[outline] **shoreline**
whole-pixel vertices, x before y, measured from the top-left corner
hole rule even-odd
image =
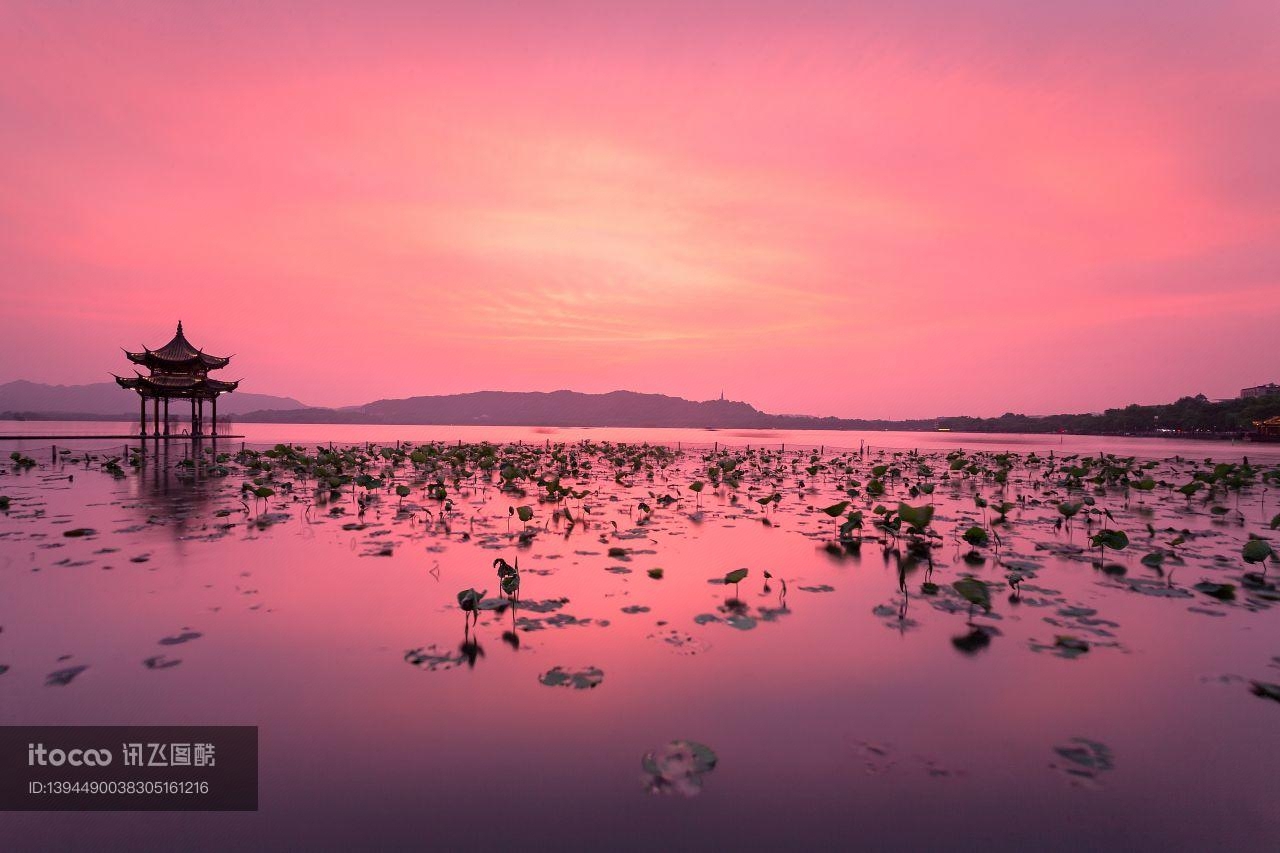
[[[846,433],[906,433],[924,436],[951,437],[1013,435],[1051,439],[1055,437],[1077,437],[1271,444],[1276,443],[1247,432],[1214,433],[1206,432],[1121,432],[970,430],[912,428],[908,426],[889,428],[818,426],[789,427],[769,426],[719,426],[652,424],[557,424],[535,423],[376,422],[266,420],[238,420],[236,425],[292,426],[358,428],[400,428],[411,430],[427,427],[483,428],[545,430],[548,438],[563,430],[684,430],[723,434],[727,437],[770,438],[772,433],[795,431],[835,434]],[[137,433],[115,432],[98,434],[14,432],[5,431],[4,426],[9,424],[64,423],[137,424],[132,419],[121,417],[82,416],[78,417],[0,418],[0,440],[18,441],[61,440],[174,440],[213,439],[209,435],[197,436],[178,434],[141,436]],[[217,439],[243,439],[247,436],[240,430],[233,434],[218,434]],[[737,435],[746,432],[759,435]]]

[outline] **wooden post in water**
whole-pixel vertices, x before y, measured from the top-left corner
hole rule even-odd
[[[56,455],[57,451],[56,444],[51,446],[51,463],[56,463],[57,459]]]

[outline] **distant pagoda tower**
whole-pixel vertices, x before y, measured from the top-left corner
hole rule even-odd
[[[174,337],[162,347],[154,350],[144,347],[142,352],[125,351],[127,358],[136,365],[147,367],[148,375],[135,370],[135,377],[114,376],[120,387],[136,391],[140,398],[140,417],[141,435],[147,435],[146,407],[149,399],[153,404],[153,435],[169,435],[169,401],[174,398],[191,400],[191,435],[204,434],[204,401],[209,400],[211,407],[211,434],[217,434],[216,402],[218,395],[235,391],[240,381],[224,381],[208,377],[209,371],[223,368],[229,364],[230,358],[209,355],[187,342],[180,320]],[[160,410],[161,400],[164,404],[163,422]]]

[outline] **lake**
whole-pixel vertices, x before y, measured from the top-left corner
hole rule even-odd
[[[1238,460],[1246,456],[1263,461],[1280,461],[1280,443],[1164,438],[1065,435],[892,431],[790,430],[726,430],[634,428],[574,428],[498,426],[224,423],[251,444],[299,443],[308,444],[414,441],[566,442],[584,440],[701,446],[822,448],[845,449],[873,448],[934,450],[961,447],[984,449],[1094,454],[1101,452],[1156,458],[1170,456]],[[0,420],[0,447],[37,451],[48,448],[43,440],[17,442],[4,440],[5,435],[137,435],[137,421],[24,421]],[[68,442],[66,446],[83,449],[104,444],[91,442]]]
[[[1242,559],[1250,536],[1273,537],[1280,445],[1070,436],[240,424],[241,439],[204,442],[196,462],[186,441],[122,454],[126,442],[2,441],[0,533],[0,716],[6,724],[246,724],[260,727],[260,811],[247,813],[7,813],[0,822],[3,849],[49,849],[93,843],[112,849],[595,848],[619,850],[820,847],[1046,850],[1177,848],[1275,849],[1280,833],[1274,777],[1280,762],[1280,704],[1254,686],[1280,683],[1280,626],[1274,568]],[[106,432],[105,424],[5,422],[3,432]],[[519,562],[519,596],[508,602],[493,564]],[[486,592],[474,613],[459,608],[459,591]],[[916,533],[899,511],[924,513]],[[48,676],[81,666],[64,684]]]

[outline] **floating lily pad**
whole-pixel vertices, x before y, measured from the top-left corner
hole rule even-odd
[[[1066,745],[1054,747],[1054,751],[1066,763],[1049,765],[1065,774],[1077,783],[1088,783],[1088,787],[1096,787],[1099,776],[1115,768],[1114,756],[1110,748],[1097,741],[1078,737],[1073,739]]]
[[[1204,581],[1194,585],[1195,590],[1211,597],[1223,600],[1231,600],[1235,598],[1235,592],[1236,588],[1234,584],[1217,583],[1208,581]]]
[[[1090,644],[1086,641],[1069,635],[1058,635],[1055,640],[1055,646],[1068,652],[1083,653],[1088,652],[1090,648]]]
[[[1258,681],[1251,681],[1250,684],[1252,692],[1259,697],[1271,699],[1280,703],[1280,684],[1270,683]]]
[[[1162,598],[1193,598],[1192,593],[1184,589],[1171,586],[1163,582],[1136,578],[1126,578],[1121,581],[1132,591],[1145,595]]]
[[[68,685],[80,674],[89,667],[86,665],[78,665],[57,670],[49,674],[46,678],[46,686],[64,686]]]
[[[554,686],[567,687],[578,690],[592,689],[598,686],[604,679],[604,671],[596,667],[588,667],[578,670],[568,670],[560,666],[556,666],[549,671],[539,676],[538,681],[545,686]]]
[[[433,645],[405,651],[404,660],[411,665],[430,671],[440,671],[452,669],[463,663],[467,659],[464,655],[453,650]]]
[[[641,764],[645,774],[644,783],[646,791],[651,794],[666,794],[690,797],[697,795],[703,788],[705,776],[714,770],[718,762],[718,756],[708,746],[692,741],[676,740],[643,755]]]
[[[177,635],[165,637],[158,641],[160,645],[164,645],[169,646],[181,644],[200,638],[202,634],[198,632],[190,631],[185,631]]]
[[[711,648],[709,644],[687,633],[674,629],[663,631],[648,635],[647,639],[661,643],[671,652],[685,656],[693,656],[704,653]]]

